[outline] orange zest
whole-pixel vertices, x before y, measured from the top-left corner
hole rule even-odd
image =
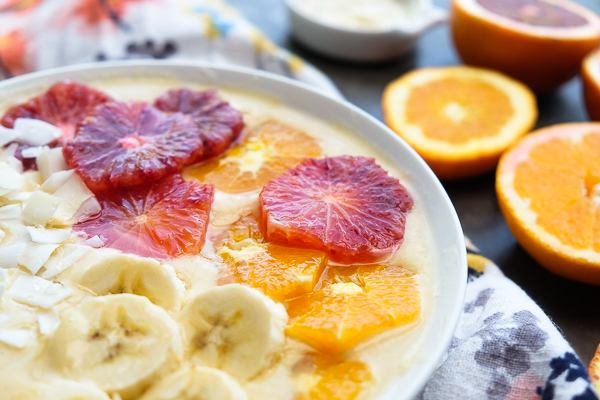
[[[305,157],[322,157],[322,151],[316,139],[305,133],[282,123],[273,120],[269,120],[254,128],[243,142],[235,146],[222,157],[185,169],[183,174],[186,179],[196,179],[203,183],[213,183],[216,189],[223,192],[233,194],[251,191],[259,189],[271,180],[278,177],[297,164]]]
[[[577,124],[563,124],[540,130],[529,135],[502,156],[497,172],[496,188],[500,207],[513,234],[526,251],[543,266],[556,274],[579,281],[600,285],[600,167],[598,163],[600,156],[600,123],[581,123]]]
[[[290,319],[286,334],[303,342],[320,351],[335,354],[343,352],[364,339],[389,328],[414,321],[420,314],[420,295],[417,281],[413,273],[399,266],[380,266],[340,267],[327,267],[316,290],[311,293],[290,301],[287,306]]]
[[[385,122],[420,154],[440,179],[453,179],[479,175],[494,169],[502,152],[513,142],[532,128],[537,118],[537,109],[535,96],[529,89],[520,83],[499,73],[484,69],[460,66],[460,67],[425,68],[408,73],[388,85],[383,93],[382,104]]]
[[[594,356],[589,365],[588,373],[592,382],[595,387],[597,392],[600,392],[600,345],[599,345]]]
[[[576,75],[583,58],[600,44],[600,19],[595,13],[572,1],[566,0],[453,0],[451,7],[451,27],[456,48],[462,59],[466,64],[498,70],[523,82],[537,92],[549,92]]]

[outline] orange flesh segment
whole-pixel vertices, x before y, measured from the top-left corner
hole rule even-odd
[[[536,223],[564,244],[579,249],[591,249],[600,253],[600,168],[597,161],[600,157],[600,133],[590,133],[583,136],[579,142],[568,139],[556,138],[540,144],[531,150],[528,160],[517,165],[515,170],[514,187],[521,198],[530,200],[529,208],[537,215]]]
[[[308,392],[300,396],[300,400],[337,400],[339,399],[352,400],[356,398],[367,388],[372,385],[373,377],[369,366],[361,362],[353,361],[344,361],[335,357],[323,354],[318,354],[313,361],[316,371],[313,373],[320,378],[317,383],[308,390]]]
[[[454,77],[437,80],[418,86],[413,87],[406,103],[406,123],[421,126],[424,135],[431,139],[435,139],[455,144],[463,144],[474,138],[490,137],[495,136],[499,133],[499,129],[507,123],[513,115],[514,111],[509,98],[504,92],[487,83],[472,79],[462,79]]]
[[[341,353],[366,338],[389,328],[410,322],[416,319],[420,313],[420,295],[417,282],[413,273],[399,266],[380,266],[342,267],[328,267],[321,278],[320,286],[314,292],[288,302],[288,312],[290,319],[289,327],[285,330],[287,335],[302,341],[320,351],[331,353]]]
[[[259,189],[271,180],[281,175],[299,163],[303,157],[320,157],[322,153],[320,146],[314,138],[303,132],[274,120],[270,120],[256,127],[242,143],[237,145],[229,151],[221,158],[188,168],[185,173],[186,178],[194,178],[206,183],[214,183],[217,190],[232,194],[241,193]]]
[[[550,27],[563,27],[568,28],[586,25],[589,22],[584,18],[559,6],[538,0],[477,0],[477,3],[488,10],[512,20],[535,26]]]
[[[265,244],[261,243],[263,238],[259,230],[257,221],[254,216],[245,216],[232,225],[229,231],[229,243],[219,252],[228,264],[228,268],[218,281],[223,284],[234,282],[244,284],[257,289],[277,301],[282,301],[300,296],[311,292],[317,283],[325,265],[326,259],[325,253],[317,250],[291,248],[269,243]],[[235,248],[236,244],[250,238],[254,244],[252,254],[248,257],[235,258],[229,247]]]

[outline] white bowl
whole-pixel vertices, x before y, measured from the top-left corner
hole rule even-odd
[[[295,0],[284,0],[290,15],[292,33],[297,40],[307,47],[320,54],[343,60],[357,62],[377,62],[389,60],[405,54],[414,48],[416,41],[420,35],[430,28],[446,21],[448,15],[445,10],[432,5],[430,0],[420,0],[414,17],[392,29],[374,30],[345,29],[328,24],[311,17],[304,12],[295,4]]]
[[[394,400],[411,399],[420,391],[434,371],[449,345],[462,308],[467,278],[467,263],[463,234],[455,211],[443,187],[430,169],[411,147],[387,127],[370,115],[349,103],[336,99],[298,82],[272,74],[236,67],[217,67],[188,62],[152,61],[111,62],[79,65],[42,71],[13,78],[0,82],[0,97],[9,99],[21,93],[32,93],[59,80],[70,79],[84,82],[108,78],[134,76],[162,77],[167,76],[184,81],[200,83],[218,87],[237,88],[276,98],[285,104],[332,123],[349,126],[357,135],[373,144],[380,153],[399,166],[416,186],[432,232],[436,264],[432,312],[425,323],[424,338],[416,360],[405,373],[397,377],[378,399]]]

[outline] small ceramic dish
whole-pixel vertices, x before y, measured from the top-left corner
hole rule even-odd
[[[381,29],[356,29],[342,28],[328,23],[323,20],[311,17],[298,4],[298,0],[284,0],[290,14],[292,34],[299,42],[314,51],[323,55],[347,61],[358,62],[379,62],[394,59],[412,50],[419,36],[427,30],[446,21],[448,16],[446,10],[433,6],[430,0],[419,0],[405,20],[399,21],[397,26],[390,28],[385,27]]]

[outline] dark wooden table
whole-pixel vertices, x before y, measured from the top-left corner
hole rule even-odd
[[[444,184],[446,189],[455,206],[465,233],[484,254],[498,264],[505,274],[525,290],[551,318],[587,365],[591,359],[600,341],[600,288],[563,279],[546,271],[521,248],[509,230],[498,207],[494,187],[494,173],[479,178]],[[227,0],[238,9],[276,43],[304,58],[326,73],[335,83],[348,100],[380,119],[382,115],[380,104],[381,95],[386,84],[411,69],[428,66],[441,66],[461,63],[454,49],[447,25],[435,28],[421,38],[414,52],[396,61],[378,65],[355,65],[327,59],[316,55],[297,44],[290,35],[288,18],[282,0]],[[553,94],[537,98],[540,113],[537,128],[557,123],[587,120],[578,77],[566,84]],[[579,0],[577,1],[600,14],[600,6],[598,0]],[[447,8],[450,0],[434,0],[435,4]]]

